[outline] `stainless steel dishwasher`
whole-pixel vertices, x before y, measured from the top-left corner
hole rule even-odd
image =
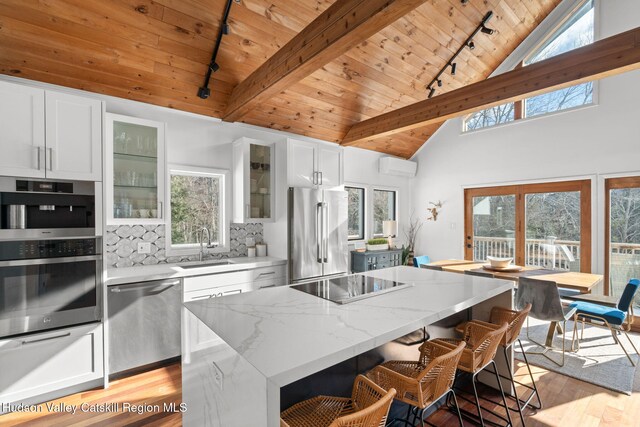
[[[109,358],[109,373],[112,374],[179,356],[181,352],[181,321],[182,283],[181,279],[171,279],[110,286],[108,290]]]

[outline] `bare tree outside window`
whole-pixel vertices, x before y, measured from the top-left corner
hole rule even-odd
[[[383,230],[383,221],[388,220],[396,220],[396,191],[380,190],[374,189],[373,192],[374,228],[373,233],[374,236],[382,236]]]
[[[364,239],[364,220],[365,222],[364,207],[365,192],[364,188],[344,186],[348,194],[348,240],[357,240]]]
[[[568,19],[551,33],[544,42],[523,61],[524,66],[544,60],[555,56],[593,43],[594,39],[594,6],[592,0],[586,2]],[[585,83],[539,95],[518,102],[523,104],[521,117],[533,117],[581,106],[593,103],[593,82]],[[514,121],[520,118],[515,116],[515,103],[508,103],[473,113],[464,120],[464,131],[470,131],[494,126]]]
[[[200,244],[200,231],[203,227],[207,227],[211,234],[212,243],[218,244],[220,240],[221,184],[221,178],[217,176],[201,176],[172,174],[170,179],[171,193],[171,246],[190,245]]]

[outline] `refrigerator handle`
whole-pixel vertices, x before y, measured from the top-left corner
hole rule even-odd
[[[322,203],[317,203],[316,208],[316,220],[315,224],[316,228],[316,257],[318,263],[322,263],[322,245],[324,233],[323,232],[323,228],[322,219],[323,221]]]
[[[328,237],[329,229],[329,224],[328,226],[329,218],[329,204],[323,203],[324,210],[323,211],[323,262],[326,263],[328,262],[329,244],[329,235]]]

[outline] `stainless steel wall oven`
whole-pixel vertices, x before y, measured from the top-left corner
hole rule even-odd
[[[96,235],[94,182],[70,182],[28,181],[14,178],[0,177],[0,338],[102,320],[102,238]]]

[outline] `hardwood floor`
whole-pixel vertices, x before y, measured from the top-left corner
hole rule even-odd
[[[70,405],[119,403],[118,411],[103,413],[80,412],[75,415],[63,413],[49,413],[45,405],[40,405],[42,413],[16,413],[0,416],[0,426],[168,426],[181,426],[181,413],[163,412],[163,403],[181,403],[181,380],[180,365],[176,364],[112,382],[109,389],[97,389],[69,396],[50,402],[55,404],[64,403]],[[631,396],[622,395],[590,384],[532,366],[544,405],[543,409],[536,412],[526,410],[526,425],[532,427],[560,426],[564,427],[607,426],[625,427],[637,426],[640,419],[640,393],[635,393]],[[444,426],[457,425],[457,418],[446,410],[439,410],[428,419],[434,424]],[[124,403],[152,405],[159,405],[160,412],[125,412],[122,407]],[[529,382],[525,367],[520,362],[517,366],[516,379],[525,383]],[[517,414],[513,413],[514,425],[520,425]]]

